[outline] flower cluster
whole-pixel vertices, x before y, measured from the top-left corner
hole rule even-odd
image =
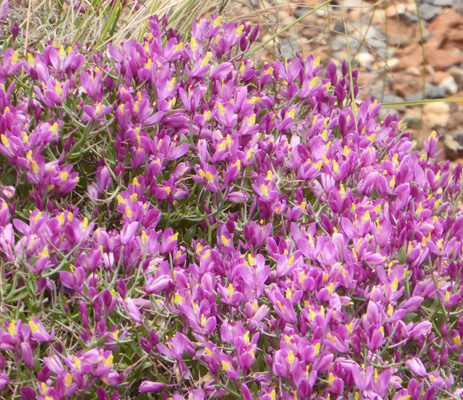
[[[355,101],[357,72],[330,64],[324,70],[315,56],[271,63],[249,60],[245,55],[257,34],[257,27],[223,22],[220,16],[206,16],[193,24],[189,43],[181,43],[179,35],[153,16],[142,44],[132,39],[109,45],[105,54],[83,55],[77,47],[67,49],[54,42],[23,60],[11,48],[3,52],[0,70],[0,262],[2,269],[2,327],[0,331],[0,388],[14,398],[52,400],[71,398],[148,398],[153,391],[163,398],[198,400],[209,398],[280,399],[419,399],[456,398],[462,395],[463,325],[461,166],[452,171],[435,161],[437,137],[433,132],[421,153],[415,150],[402,121],[391,115],[377,122],[380,105],[374,100]]]

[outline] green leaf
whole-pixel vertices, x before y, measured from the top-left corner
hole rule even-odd
[[[406,244],[404,244],[400,249],[398,253],[399,263],[402,264],[406,264],[407,259],[406,248]]]
[[[106,343],[108,335],[103,335],[102,337],[97,340],[96,345],[97,347],[102,346]]]
[[[192,240],[196,233],[197,229],[197,225],[195,225],[188,229],[188,230],[186,234],[185,235],[184,239],[185,243],[190,244]]]
[[[22,288],[16,289],[9,293],[5,300],[9,303],[14,303],[25,298],[28,294],[28,290],[26,286],[23,286]]]
[[[436,103],[445,102],[454,102],[463,101],[463,97],[455,97],[453,98],[449,98],[431,99],[427,99],[412,101],[395,102],[387,103],[382,103],[381,106],[384,107],[412,106],[421,105]]]
[[[414,313],[407,313],[402,319],[402,320],[404,323],[408,323],[416,320],[420,318],[419,317],[418,314]]]

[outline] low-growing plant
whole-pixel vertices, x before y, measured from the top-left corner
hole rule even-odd
[[[392,116],[376,122],[380,104],[371,100],[357,103],[356,73],[345,62],[340,72],[330,63],[323,73],[318,57],[271,63],[255,62],[247,56],[258,30],[245,24],[222,23],[220,16],[206,16],[192,25],[191,37],[185,44],[165,19],[151,18],[141,43],[133,39],[108,45],[105,54],[82,55],[76,47],[60,47],[54,42],[23,60],[13,48],[3,51],[0,73],[0,128],[1,136],[0,221],[1,303],[3,326],[0,330],[0,385],[3,397],[40,400],[146,398],[199,399],[212,398],[277,399],[413,399],[456,398],[462,394],[462,255],[461,166],[452,171],[435,161],[437,136],[432,133],[422,154],[415,151],[401,121]]]

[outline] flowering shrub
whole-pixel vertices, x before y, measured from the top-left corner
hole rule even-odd
[[[357,94],[356,71],[349,73],[346,62],[340,71],[331,63],[323,74],[318,57],[257,65],[245,56],[258,31],[249,26],[223,23],[218,16],[207,16],[193,25],[190,43],[181,43],[178,35],[153,17],[143,44],[130,40],[109,46],[106,54],[84,54],[52,43],[23,61],[13,49],[4,50],[0,74],[0,124],[1,140],[0,235],[2,314],[3,326],[0,330],[0,384],[3,396],[32,400],[148,398],[152,392],[165,399],[245,398],[249,399],[411,399],[456,398],[462,394],[462,265],[463,215],[461,208],[461,166],[452,171],[435,161],[437,137],[433,132],[422,153],[414,151],[408,134],[396,116],[374,121],[380,107],[376,101],[352,102],[351,93]]]

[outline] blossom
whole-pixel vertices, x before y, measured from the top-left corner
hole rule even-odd
[[[260,63],[245,56],[258,31],[245,23],[229,23],[218,16],[205,15],[193,23],[188,37],[182,39],[165,18],[149,17],[146,35],[103,46],[101,53],[93,54],[51,42],[22,62],[14,49],[4,49],[0,71],[0,146],[2,173],[0,192],[0,248],[3,301],[8,314],[0,331],[0,385],[6,393],[14,382],[22,398],[56,399],[87,396],[114,400],[136,389],[141,393],[159,392],[175,400],[230,396],[268,400],[335,396],[341,398],[433,398],[442,389],[456,397],[463,329],[460,316],[463,218],[458,202],[461,197],[461,168],[435,161],[438,136],[432,133],[422,153],[416,151],[403,124],[395,115],[377,119],[381,104],[374,100],[356,101],[358,72],[330,64],[324,69],[318,56]],[[33,369],[26,385],[23,374]]]
[[[147,393],[156,392],[162,390],[166,385],[162,383],[158,382],[147,381],[143,381],[140,386],[139,389],[139,393]]]

